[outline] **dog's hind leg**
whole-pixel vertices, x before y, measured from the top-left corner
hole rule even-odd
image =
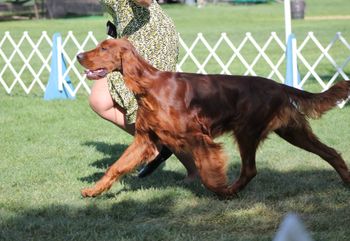
[[[350,184],[350,174],[347,166],[340,154],[335,150],[322,143],[316,136],[312,131],[311,128],[306,120],[301,123],[295,125],[278,129],[275,132],[282,138],[294,145],[305,150],[315,154],[319,156],[330,164],[337,172],[345,183]]]
[[[256,163],[256,150],[259,144],[260,140],[259,135],[249,135],[248,132],[242,132],[241,134],[237,133],[235,135],[237,144],[239,148],[241,159],[241,166],[240,173],[238,178],[230,187],[231,192],[236,193],[243,189],[257,174]]]
[[[146,138],[137,134],[132,144],[128,147],[119,159],[111,166],[108,169],[102,178],[96,183],[94,187],[90,188],[83,189],[81,192],[82,196],[87,197],[94,197],[99,195],[103,192],[111,188],[112,184],[116,181],[123,175],[130,172],[144,161],[151,160],[156,156],[157,152],[156,145],[146,137]]]

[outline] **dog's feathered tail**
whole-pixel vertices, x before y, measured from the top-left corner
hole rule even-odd
[[[350,98],[350,81],[340,81],[334,85],[326,91],[321,93],[311,93],[306,91],[302,91],[288,86],[285,86],[284,88],[291,102],[294,106],[296,108],[302,113],[311,118],[319,118],[322,114],[336,106],[337,104]]]

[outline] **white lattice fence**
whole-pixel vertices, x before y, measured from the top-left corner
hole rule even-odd
[[[222,33],[217,41],[208,41],[206,37],[200,33],[192,40],[185,40],[180,36],[180,58],[177,67],[178,71],[205,73],[256,75],[268,77],[280,82],[284,82],[286,65],[285,60],[286,45],[274,31],[264,40],[257,41],[251,33],[247,33],[241,40],[234,41],[227,34]],[[24,32],[21,36],[13,37],[8,31],[4,35],[0,35],[0,83],[7,94],[23,89],[26,94],[44,92],[51,70],[50,66],[52,55],[51,51],[53,46],[51,38],[45,31],[39,36],[32,38],[28,32]],[[338,79],[349,79],[350,67],[350,46],[346,39],[339,33],[326,45],[322,45],[313,33],[309,33],[299,46],[297,53],[299,67],[302,77],[299,87],[311,85],[311,89],[321,91],[326,89]],[[86,80],[82,69],[77,62],[75,57],[77,53],[93,48],[98,42],[92,31],[82,39],[76,36],[70,31],[62,38],[61,51],[66,63],[66,70],[62,75],[61,80],[69,76],[75,89],[70,89],[69,85],[63,81],[64,87],[74,96],[80,92],[90,93],[90,86],[91,82]]]
[[[185,51],[185,55],[178,64],[178,70],[182,72],[182,67],[189,58],[194,62],[198,69],[196,73],[208,73],[205,69],[206,66],[211,59],[214,59],[221,70],[219,73],[224,74],[237,74],[237,69],[229,70],[234,61],[238,61],[245,70],[242,74],[245,75],[258,75],[254,69],[259,60],[265,61],[268,67],[269,73],[266,77],[271,78],[276,75],[278,80],[282,81],[283,83],[284,77],[280,70],[280,68],[285,58],[285,51],[286,47],[276,34],[274,31],[269,37],[263,45],[259,45],[253,37],[251,33],[246,33],[246,35],[241,42],[236,45],[229,38],[226,33],[222,33],[218,41],[212,47],[201,33],[199,33],[193,43],[189,47],[180,37],[180,42]],[[209,52],[204,61],[200,63],[193,53],[194,49],[198,44],[200,41]],[[249,42],[252,46],[251,47],[257,52],[252,61],[248,61],[242,54],[242,50]],[[225,63],[217,53],[218,49],[223,45],[227,45],[229,51],[228,52],[229,57]],[[275,46],[274,51],[277,51],[277,61],[274,63],[266,53],[266,50],[271,46],[273,42],[278,46]]]
[[[312,76],[319,84],[322,88],[324,90],[328,89],[337,79],[339,77],[346,80],[349,80],[350,68],[349,64],[350,60],[350,45],[342,35],[340,32],[337,33],[327,46],[323,46],[320,42],[316,37],[313,32],[310,32],[303,42],[302,42],[298,48],[297,55],[299,60],[299,64],[306,67],[307,71],[301,81],[300,86],[304,86],[307,80]],[[315,49],[319,51],[319,56],[311,64],[309,60],[308,62],[302,52],[310,42],[316,46]],[[325,60],[328,66],[333,69],[332,73],[329,79],[325,79],[320,76],[320,73],[317,73],[316,68],[320,66],[320,65],[323,60]],[[332,48],[334,48],[338,43],[342,47],[343,52],[342,57],[331,54]]]
[[[0,82],[7,93],[11,93],[16,85],[17,83],[28,95],[35,84],[38,84],[41,89],[45,91],[45,84],[44,86],[42,76],[43,72],[50,71],[49,64],[52,55],[47,55],[39,50],[39,46],[48,44],[48,49],[52,49],[52,42],[46,32],[42,32],[42,34],[38,40],[34,42],[27,32],[24,32],[20,39],[16,41],[12,37],[7,31],[0,41],[0,67],[1,65],[0,74]],[[35,71],[32,65],[34,54],[37,58],[36,62],[40,63],[41,67]],[[23,81],[23,75],[31,75],[30,81]],[[21,49],[25,42],[26,48],[25,50]]]

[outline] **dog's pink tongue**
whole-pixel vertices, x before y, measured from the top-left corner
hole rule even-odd
[[[106,76],[108,73],[106,69],[98,69],[96,70],[85,70],[86,77],[91,80],[95,80],[100,79]]]

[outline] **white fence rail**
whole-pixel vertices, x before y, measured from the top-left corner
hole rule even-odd
[[[276,33],[272,32],[266,40],[256,40],[251,33],[246,33],[242,40],[234,41],[226,34],[222,33],[217,41],[210,41],[200,32],[193,41],[185,40],[180,36],[180,57],[177,67],[178,71],[205,73],[256,75],[268,77],[283,83],[285,79],[286,63],[285,57],[286,45]],[[42,32],[40,36],[32,37],[26,32],[19,36],[15,37],[9,32],[5,32],[0,38],[0,93],[3,89],[9,94],[23,90],[27,94],[44,92],[51,72],[51,67],[53,42],[47,32]],[[298,66],[302,77],[299,87],[320,91],[327,90],[337,79],[349,79],[350,71],[350,46],[348,41],[343,37],[341,33],[337,33],[326,45],[321,43],[311,31],[301,43],[297,49]],[[70,31],[62,39],[60,50],[65,61],[66,69],[60,78],[64,87],[74,96],[83,91],[90,93],[91,82],[86,80],[82,69],[77,62],[75,57],[77,53],[93,48],[98,42],[92,31],[83,39],[79,39]],[[64,81],[68,75],[73,85],[73,89]]]

